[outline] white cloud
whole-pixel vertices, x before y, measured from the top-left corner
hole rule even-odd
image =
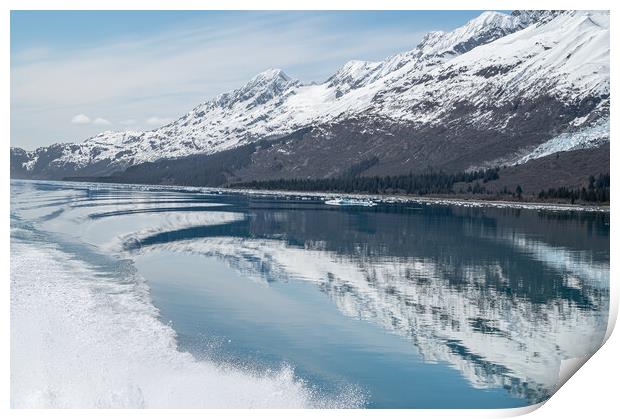
[[[77,114],[72,118],[70,122],[73,124],[78,125],[83,125],[90,124],[91,122],[91,118],[84,114]]]
[[[121,126],[122,125],[130,126],[133,125],[134,125],[138,122],[134,119],[127,119],[125,120],[120,121]]]
[[[71,118],[71,123],[77,125],[100,125],[98,126],[105,125],[111,125],[111,122],[105,118],[99,117],[92,119],[88,116],[84,114],[77,114]]]
[[[95,125],[111,125],[111,123],[109,120],[99,117],[95,119],[94,119],[92,123]]]
[[[173,118],[164,117],[164,118],[159,117],[155,116],[150,116],[152,117],[147,118],[145,122],[149,125],[156,126],[162,126],[168,124],[173,121]]]

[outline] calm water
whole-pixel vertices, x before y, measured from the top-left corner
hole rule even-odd
[[[169,188],[152,188],[88,184],[11,181],[12,242],[17,259],[22,247],[54,244],[54,250],[91,267],[97,276],[88,287],[97,293],[107,293],[106,304],[117,306],[116,299],[136,291],[131,287],[113,291],[97,288],[98,281],[146,281],[148,302],[155,306],[157,319],[176,333],[177,352],[190,352],[196,361],[260,376],[285,369],[293,372],[290,381],[311,390],[314,399],[341,400],[340,406],[432,408],[459,407],[517,407],[541,401],[554,391],[561,360],[591,354],[601,342],[607,325],[609,290],[609,215],[411,204],[381,204],[373,208],[327,206],[318,198],[261,197]],[[172,399],[170,407],[184,407],[184,401]],[[20,268],[12,259],[12,272]]]

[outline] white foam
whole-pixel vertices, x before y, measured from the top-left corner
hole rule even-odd
[[[174,330],[160,322],[156,308],[151,304],[148,289],[144,282],[103,276],[95,268],[52,245],[29,240],[25,241],[13,238],[11,249],[11,406],[15,408],[115,408],[119,407],[204,408],[252,407],[259,408],[356,407],[364,403],[359,393],[350,389],[332,398],[321,396],[295,375],[292,368],[284,367],[277,371],[259,372],[226,364],[196,360],[191,354],[178,351]]]

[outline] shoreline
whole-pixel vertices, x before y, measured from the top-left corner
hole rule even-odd
[[[59,182],[84,185],[90,184],[95,185],[113,185],[143,188],[158,188],[162,189],[179,188],[189,191],[201,192],[232,193],[260,196],[292,196],[330,199],[337,198],[368,199],[384,204],[397,203],[415,203],[429,205],[457,206],[475,208],[504,208],[555,211],[568,211],[610,213],[610,205],[586,205],[562,203],[554,203],[535,201],[517,201],[473,199],[445,196],[426,196],[349,193],[310,191],[268,190],[237,188],[196,186],[173,185],[126,183],[82,181],[74,180],[48,180],[11,178],[10,180],[33,182]]]
[[[392,195],[330,192],[306,191],[271,190],[243,189],[244,188],[208,188],[213,190],[222,191],[252,195],[281,196],[323,197],[328,199],[338,198],[368,199],[382,203],[416,203],[430,205],[453,205],[465,207],[484,207],[503,208],[526,209],[556,211],[570,211],[593,212],[610,213],[610,206],[598,205],[586,205],[559,203],[552,203],[536,201],[519,201],[470,199],[445,196],[430,196],[426,197],[407,195]]]

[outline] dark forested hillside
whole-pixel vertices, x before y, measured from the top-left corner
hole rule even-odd
[[[259,189],[306,191],[321,191],[355,193],[369,193],[378,194],[395,193],[420,195],[435,194],[450,194],[455,192],[454,186],[458,183],[470,183],[476,181],[485,182],[499,178],[499,168],[483,170],[451,174],[430,171],[426,173],[390,176],[359,177],[350,175],[338,178],[314,179],[284,179],[238,183],[231,186],[244,188]],[[477,193],[484,193],[484,188],[479,185],[469,192]]]

